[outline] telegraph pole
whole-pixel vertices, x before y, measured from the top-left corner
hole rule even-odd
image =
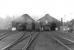
[[[63,25],[63,18],[61,18],[61,25]]]

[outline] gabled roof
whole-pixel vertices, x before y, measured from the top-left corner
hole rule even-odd
[[[23,14],[25,15],[20,16],[24,18],[26,22],[34,22],[33,18],[32,18],[27,14]]]
[[[16,22],[27,23],[31,23],[35,21],[27,14],[25,14],[21,16],[14,21]]]
[[[60,21],[56,19],[48,14],[46,14],[46,15],[38,20],[38,21],[43,22],[49,22],[58,21]]]

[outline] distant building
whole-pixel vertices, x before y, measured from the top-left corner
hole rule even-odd
[[[17,18],[13,21],[12,22],[12,27],[16,27],[19,28],[19,26],[21,26],[22,23],[22,26],[26,28],[27,29],[31,29],[32,25],[33,22],[34,24],[35,20],[34,20],[27,14],[25,14],[23,15],[18,18]]]
[[[56,29],[57,31],[56,27],[58,27],[58,30],[60,25],[61,25],[61,21],[58,20],[48,14],[46,14],[46,15],[38,20],[37,21],[41,24],[45,31],[46,29],[47,31],[50,30],[55,30]],[[54,28],[53,29],[53,27],[54,27]]]
[[[46,15],[38,20],[39,21],[44,24],[49,24],[53,22],[54,22],[58,25],[62,24],[61,23],[61,22],[48,14],[46,14]]]

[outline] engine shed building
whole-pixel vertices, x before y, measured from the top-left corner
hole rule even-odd
[[[40,22],[43,28],[48,31],[48,29],[51,30],[55,29],[55,27],[58,27],[59,28],[60,25],[61,25],[61,22],[60,21],[54,18],[48,14],[47,14],[43,17],[38,20]],[[53,27],[54,27],[54,28]],[[52,29],[53,28],[53,29]]]
[[[28,14],[25,14],[21,16],[14,20],[13,19],[12,26],[13,27],[15,27],[19,30],[23,30],[21,29],[26,30],[32,30],[32,24],[36,21],[32,19]],[[33,29],[34,29],[34,28],[33,27]]]

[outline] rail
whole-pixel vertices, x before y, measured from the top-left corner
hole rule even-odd
[[[60,38],[58,34],[52,34],[54,35],[51,34],[52,39],[59,43],[59,44],[63,46],[68,50],[72,50],[72,49],[63,43],[62,40],[66,41],[67,40],[61,38],[61,36]],[[69,41],[68,40],[68,42],[69,42]]]
[[[33,35],[29,37],[31,37],[27,44],[21,49],[23,50],[31,50],[29,49],[33,43],[40,33],[38,32]]]
[[[9,48],[9,47],[13,45],[18,41],[21,39],[24,34],[23,32],[21,36],[21,37],[14,41],[10,43],[5,47],[0,50],[5,50]]]
[[[8,50],[12,47],[16,45],[23,40],[31,36],[32,34],[33,33],[26,35],[25,34],[24,32],[23,34],[20,38],[13,42],[8,45],[1,50]]]
[[[56,38],[54,37],[53,39],[66,48],[66,49],[71,50],[73,50],[71,48],[66,45]]]
[[[0,40],[5,39],[3,38],[7,37],[8,33],[7,35],[7,32],[4,33],[0,35]]]

